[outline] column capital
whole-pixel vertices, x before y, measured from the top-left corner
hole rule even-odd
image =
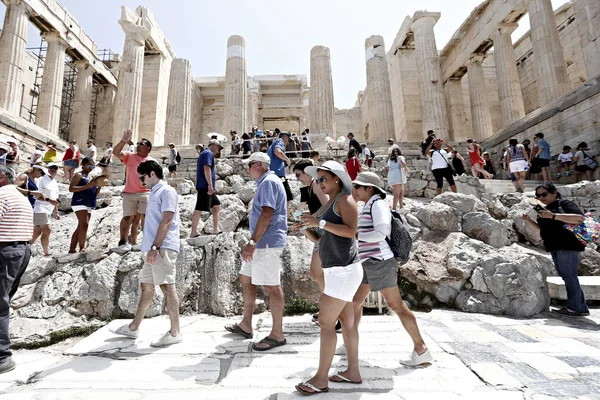
[[[486,54],[478,53],[472,53],[470,57],[465,64],[467,67],[473,64],[482,64],[486,56]]]
[[[411,26],[417,24],[431,24],[433,27],[437,22],[442,14],[438,12],[418,11],[414,15],[411,22]]]
[[[93,67],[89,62],[88,60],[84,59],[80,60],[78,60],[74,61],[74,65],[77,70],[78,74],[81,71],[87,71],[89,70],[91,74],[95,73],[96,71]]]
[[[41,33],[42,38],[48,43],[57,43],[62,45],[66,47],[69,47],[69,43],[61,37],[60,33],[53,31],[48,31],[50,32],[45,32]]]
[[[502,24],[499,24],[497,30],[496,28],[490,36],[490,38],[492,41],[496,40],[499,36],[507,34],[509,35],[513,33],[518,27],[519,25],[516,23],[501,23]]]
[[[22,0],[4,0],[4,4],[5,3],[7,7],[12,6],[20,6],[24,8],[25,8],[26,12],[29,14],[33,11],[31,7],[28,5],[26,1]]]
[[[129,21],[123,20],[118,21],[126,35],[125,37],[125,41],[133,41],[138,43],[138,45],[143,46],[145,45],[145,41],[149,38],[149,33],[147,29],[140,25],[138,25]]]

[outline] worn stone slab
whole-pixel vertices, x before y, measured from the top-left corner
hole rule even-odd
[[[600,276],[580,276],[579,279],[580,284],[585,296],[586,300],[600,300]],[[559,277],[547,277],[547,280],[549,292],[552,299],[567,300],[566,288],[563,280]]]
[[[12,356],[16,364],[16,368],[9,372],[0,375],[0,384],[9,383],[8,387],[14,383],[19,384],[25,384],[31,376],[46,369],[69,361],[69,358],[54,354],[29,352],[25,350],[21,350],[17,351],[14,351]]]
[[[517,353],[516,356],[523,362],[528,364],[541,373],[554,373],[577,374],[577,370],[564,362],[554,357],[549,356],[545,354],[531,353]]]
[[[489,385],[511,388],[518,388],[523,387],[521,383],[504,369],[501,364],[489,363],[474,363],[470,365],[470,369]]]

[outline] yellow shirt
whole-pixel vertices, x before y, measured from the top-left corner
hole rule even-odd
[[[56,149],[48,149],[45,154],[43,158],[44,163],[55,162],[56,157],[57,153]]]

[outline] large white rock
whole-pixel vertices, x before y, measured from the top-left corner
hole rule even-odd
[[[484,203],[475,196],[461,193],[446,192],[434,197],[433,202],[445,204],[457,210],[460,217],[461,216],[466,213],[473,212],[487,212],[488,210]]]
[[[429,229],[433,231],[452,232],[460,231],[459,224],[458,213],[456,209],[441,203],[432,202],[419,209],[416,213],[416,217]]]
[[[462,228],[462,232],[474,239],[480,240],[496,248],[507,246],[514,242],[517,238],[512,226],[512,222],[507,220],[501,221],[497,221],[488,214],[484,212],[471,212],[463,215]]]
[[[512,206],[509,210],[507,219],[512,220],[515,231],[523,237],[528,242],[538,247],[543,248],[543,242],[540,235],[539,230],[533,227],[522,219],[523,214],[528,214],[534,221],[537,217],[537,213],[533,209],[530,203],[524,200]]]
[[[224,232],[234,232],[242,220],[246,215],[246,207],[242,201],[237,196],[231,195],[225,195],[219,197],[221,204],[221,210],[219,220],[220,230]],[[205,221],[204,232],[210,234],[213,232],[213,223],[212,216]]]

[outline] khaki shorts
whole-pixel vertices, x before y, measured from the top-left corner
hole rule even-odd
[[[33,225],[36,226],[40,226],[49,225],[49,214],[45,213],[34,213],[33,220]]]
[[[135,216],[137,213],[145,215],[149,196],[149,193],[123,193],[123,216],[126,217],[131,216]]]
[[[251,281],[253,285],[270,286],[276,286],[280,285],[281,260],[280,257],[283,251],[283,248],[264,248],[260,249],[256,248],[252,260],[248,262],[243,262],[241,267],[240,274],[251,277]]]
[[[175,265],[178,255],[177,251],[166,249],[160,249],[157,259],[155,264],[149,264],[145,262],[140,272],[139,279],[140,283],[147,283],[156,285],[169,284],[174,284],[176,277],[176,269]]]

